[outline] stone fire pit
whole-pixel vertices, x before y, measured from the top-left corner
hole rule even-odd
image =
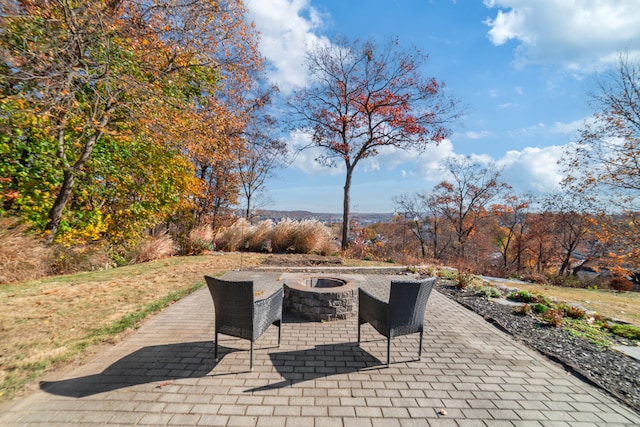
[[[316,276],[307,276],[284,284],[284,310],[296,316],[315,321],[325,321],[341,319],[345,319],[357,313],[357,286],[351,282],[338,277]]]

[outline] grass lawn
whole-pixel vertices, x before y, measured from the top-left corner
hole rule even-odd
[[[108,270],[53,277],[35,281],[0,286],[0,402],[18,394],[25,386],[45,373],[81,357],[89,346],[106,342],[115,342],[138,325],[141,320],[204,285],[204,274],[217,275],[240,267],[240,254],[177,257]],[[242,262],[244,268],[262,263],[267,255],[253,254],[243,254]]]

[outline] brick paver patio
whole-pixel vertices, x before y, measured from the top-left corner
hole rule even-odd
[[[385,367],[386,341],[368,325],[363,325],[363,344],[357,347],[357,318],[326,322],[307,322],[286,315],[282,333],[282,345],[277,349],[277,327],[271,327],[255,344],[254,372],[248,372],[249,342],[221,334],[221,360],[213,362],[213,303],[205,287],[145,322],[137,332],[74,371],[59,373],[43,382],[38,390],[28,396],[2,406],[1,426],[132,425],[238,426],[387,426],[587,426],[640,425],[640,415],[572,375],[434,290],[427,306],[423,358],[416,362],[418,334],[396,338],[392,342],[391,366]],[[286,281],[293,273],[253,272],[230,272],[224,277],[256,280],[256,287],[268,291]],[[392,275],[342,275],[383,296]]]

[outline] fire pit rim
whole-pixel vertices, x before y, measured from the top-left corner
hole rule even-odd
[[[285,281],[284,285],[297,291],[303,292],[316,293],[346,292],[351,291],[353,288],[357,287],[353,281],[334,275],[329,276],[327,275],[319,275],[306,275],[299,277],[292,281]],[[330,279],[344,283],[342,285],[329,287],[323,287],[307,286],[304,282],[311,279],[319,279],[317,278],[326,279]]]

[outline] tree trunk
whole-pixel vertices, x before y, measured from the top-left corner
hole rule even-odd
[[[341,249],[345,250],[349,247],[349,228],[350,200],[350,190],[353,168],[347,168],[344,188],[343,205],[343,214],[342,235]]]
[[[433,259],[438,259],[439,254],[438,253],[438,235],[439,229],[437,221],[435,218],[435,214],[434,217],[434,221],[432,225],[433,243]]]
[[[48,215],[48,222],[45,228],[47,234],[45,239],[46,243],[52,243],[56,236],[64,209],[72,194],[76,175],[85,165],[91,156],[96,143],[102,135],[102,129],[106,127],[110,120],[110,116],[115,107],[115,102],[110,101],[102,115],[100,122],[96,127],[94,133],[89,137],[85,143],[81,154],[72,167],[64,166],[64,179],[59,193]],[[68,165],[65,150],[65,138],[66,117],[62,117],[59,122],[58,139],[58,156],[64,165]]]
[[[75,173],[70,170],[65,170],[63,182],[59,193],[48,215],[48,222],[45,228],[46,236],[45,243],[52,243],[57,233],[63,212],[66,205],[72,194],[74,182],[75,182]]]
[[[570,264],[570,260],[571,252],[568,252],[564,258],[561,266],[558,273],[559,276],[563,276],[568,272]]]
[[[247,220],[248,221],[250,220],[251,204],[251,198],[250,194],[248,194],[246,195],[247,203],[245,213],[245,217]]]

